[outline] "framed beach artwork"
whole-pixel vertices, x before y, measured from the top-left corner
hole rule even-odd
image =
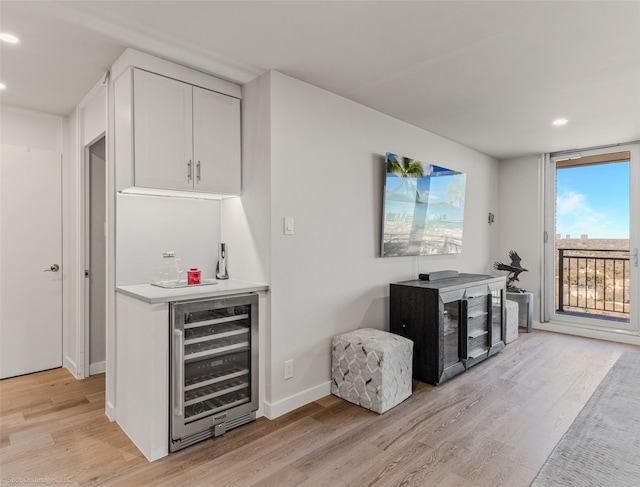
[[[452,254],[461,253],[462,245],[466,174],[454,170],[387,152],[385,161],[386,173],[384,188],[383,205],[382,247],[381,252],[382,257]]]

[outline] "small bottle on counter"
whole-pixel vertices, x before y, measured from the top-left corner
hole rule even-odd
[[[188,284],[189,285],[201,284],[201,271],[197,268],[189,268],[191,269],[187,272]]]

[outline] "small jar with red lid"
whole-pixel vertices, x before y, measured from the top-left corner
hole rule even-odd
[[[201,271],[197,268],[190,268],[190,269],[187,273],[188,286],[189,285],[201,284]]]

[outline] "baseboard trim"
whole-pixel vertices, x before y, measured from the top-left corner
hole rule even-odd
[[[596,329],[586,326],[581,326],[578,324],[565,324],[554,322],[541,323],[537,322],[534,325],[534,329],[538,329],[548,331],[578,336],[635,345],[640,345],[640,337],[637,333],[631,332],[609,331],[600,329]]]
[[[105,407],[105,414],[109,419],[112,422],[116,421],[117,417],[116,416],[116,410],[115,406],[111,403],[110,402],[106,402]]]
[[[107,372],[106,371],[106,361],[90,364],[89,372],[89,375],[94,375]]]
[[[77,364],[67,356],[63,358],[63,367],[67,369],[76,379],[81,379],[83,378],[79,376],[78,371]]]
[[[331,381],[327,381],[327,382],[311,388],[294,395],[273,403],[265,401],[264,406],[264,414],[269,419],[274,419],[298,408],[328,395],[331,393]]]

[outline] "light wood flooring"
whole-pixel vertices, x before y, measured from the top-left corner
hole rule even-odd
[[[528,486],[545,460],[622,351],[637,347],[537,331],[523,334],[499,354],[438,388],[414,381],[414,393],[410,398],[381,416],[330,395],[272,421],[263,418],[149,464],[122,431],[104,415],[104,375],[98,375],[78,382],[63,368],[0,381],[0,476],[4,486],[19,479],[21,485],[188,486],[396,486]]]

